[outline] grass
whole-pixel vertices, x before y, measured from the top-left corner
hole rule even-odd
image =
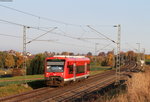
[[[90,73],[90,75],[93,75],[98,74],[104,72],[108,70],[111,70],[110,66],[101,66],[97,64],[91,64]]]
[[[22,79],[26,79],[39,78],[44,78],[44,75],[27,75],[26,77],[24,76],[20,76],[10,77],[4,78],[0,78],[0,80],[13,80]]]
[[[0,78],[0,86],[3,86],[13,84],[22,84],[26,82],[32,82],[38,80],[43,80],[44,79],[44,75],[27,75],[26,77],[24,76],[8,77],[6,78]],[[28,79],[26,81],[23,79]],[[36,79],[39,78],[41,79]]]
[[[145,62],[147,65],[150,65],[150,59],[146,59]]]
[[[31,87],[26,87],[22,85],[21,85],[12,84],[4,87],[0,87],[0,97],[3,97],[11,95],[17,94],[28,91],[33,90]]]
[[[91,70],[90,75],[94,75],[107,71],[105,70],[99,70],[97,71],[92,71]]]

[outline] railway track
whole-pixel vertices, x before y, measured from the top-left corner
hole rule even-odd
[[[29,97],[34,97],[43,93],[43,94],[47,91],[51,91],[55,89],[56,88],[51,88],[46,87],[38,89],[23,93],[15,95],[2,98],[0,98],[0,102],[19,102],[19,101],[27,99]]]
[[[51,94],[54,90],[55,89],[55,94],[57,89],[62,90],[65,88],[63,87],[57,88],[51,88],[45,87],[43,88],[37,89],[32,91],[20,94],[11,96],[10,97],[0,98],[0,102],[2,101],[3,102],[17,102],[27,100],[34,99],[32,98],[37,97],[43,95],[43,94],[51,92]],[[105,75],[110,75],[111,72],[112,74],[112,71],[111,71],[109,72],[100,74],[89,77],[89,78],[92,82],[94,78],[95,79],[97,77],[103,77]],[[78,84],[79,83],[74,83],[70,85],[74,85],[74,86]],[[84,82],[85,83],[87,83],[85,79]],[[71,86],[67,86],[65,87],[69,87]],[[114,72],[115,72],[114,70],[113,73]],[[58,92],[59,94],[59,91]]]
[[[115,70],[111,70],[103,73],[92,76],[91,76],[83,81],[69,85],[64,87],[56,88],[50,88],[46,87],[38,89],[28,92],[12,96],[3,98],[0,98],[0,102],[21,102],[19,101],[26,102],[42,102],[40,101],[47,102],[52,101],[57,102],[62,101],[66,101],[72,98],[73,97],[77,97],[82,96],[82,95],[93,91],[103,87],[110,84],[111,83],[115,82]],[[135,63],[130,63],[132,64],[127,64],[121,68],[121,70],[122,72],[126,70],[127,68],[131,68],[136,67]],[[125,76],[120,76],[123,77]]]

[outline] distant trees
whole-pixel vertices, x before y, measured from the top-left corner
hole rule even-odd
[[[136,60],[137,58],[137,56],[135,52],[133,51],[128,51],[126,54],[127,58],[130,60]]]
[[[88,51],[87,56],[92,56],[92,54],[93,53],[89,52]]]
[[[15,54],[10,53],[6,52],[0,52],[0,68],[17,68],[22,67],[23,61],[23,56],[21,56],[21,54],[16,52]]]
[[[113,66],[114,54],[114,52],[112,51],[107,52],[109,53],[101,52],[97,55],[99,56],[94,56],[90,57],[90,58],[92,62],[93,63],[103,66]],[[87,55],[88,57],[88,54]]]
[[[45,59],[46,57],[50,57],[56,55],[67,55],[74,56],[72,55],[83,56],[81,55],[89,57],[91,61],[91,64],[94,64],[102,66],[113,66],[113,61],[116,56],[114,56],[114,52],[112,51],[106,52],[108,53],[104,52],[98,52],[100,53],[96,56],[94,56],[93,57],[92,52],[88,52],[87,54],[83,54],[77,53],[79,54],[74,54],[73,52],[69,52],[65,51],[61,53],[51,52],[44,51],[46,52],[30,56],[26,56],[27,64],[27,74],[32,74],[30,75],[36,74],[40,74],[44,73],[44,69]],[[3,51],[5,52],[0,52],[0,68],[23,68],[24,57],[23,56],[21,53],[13,51],[7,52],[9,51]],[[124,59],[127,58],[129,60],[135,60],[137,58],[137,54],[133,51],[129,51],[125,53],[123,52],[120,53],[120,54]],[[150,55],[146,55],[146,59],[150,59]]]
[[[0,68],[4,68],[5,66],[5,53],[1,52],[0,53]]]
[[[105,57],[106,56],[105,52],[100,52],[98,55],[98,56]]]
[[[113,66],[114,54],[114,52],[110,51],[107,53],[107,57],[106,60],[108,61],[106,61],[108,66]]]

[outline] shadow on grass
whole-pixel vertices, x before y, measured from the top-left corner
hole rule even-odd
[[[4,75],[0,75],[0,79],[1,78],[13,77],[11,74],[8,74]]]
[[[45,80],[35,80],[37,81],[27,82],[28,85],[34,89],[43,88],[41,87],[46,87]]]

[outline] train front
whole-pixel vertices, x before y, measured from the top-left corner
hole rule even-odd
[[[65,59],[58,58],[54,57],[48,57],[50,58],[46,58],[45,71],[45,75],[46,85],[51,86],[63,86],[64,84],[64,73]]]

